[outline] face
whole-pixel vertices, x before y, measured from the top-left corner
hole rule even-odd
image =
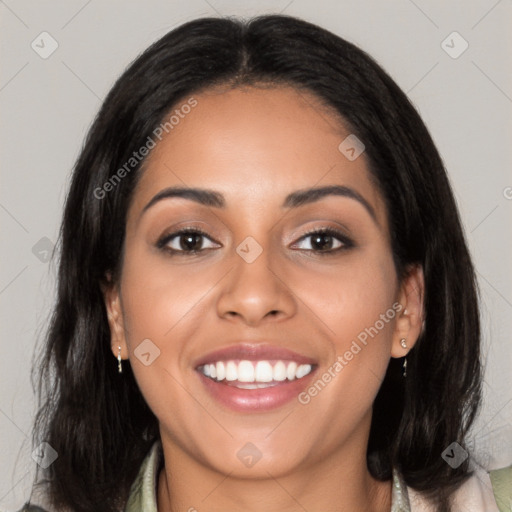
[[[422,273],[413,273],[405,282],[398,283],[390,246],[389,223],[383,199],[370,178],[364,151],[358,158],[338,148],[349,133],[338,118],[321,106],[314,96],[283,87],[262,89],[210,90],[194,96],[195,107],[180,110],[181,117],[150,153],[128,212],[121,278],[105,295],[111,325],[113,353],[122,347],[122,357],[129,360],[142,393],[159,421],[162,440],[168,451],[215,470],[254,477],[305,469],[326,460],[350,460],[340,455],[355,454],[366,448],[372,405],[391,357],[403,357],[417,338],[421,304]],[[175,188],[205,190],[214,194],[175,194]],[[408,349],[400,347],[400,338],[406,338]]]

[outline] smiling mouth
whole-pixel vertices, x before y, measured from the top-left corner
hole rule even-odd
[[[313,369],[313,365],[309,364],[302,364],[296,361],[276,360],[228,360],[226,361],[218,361],[202,365],[197,368],[203,375],[215,382],[247,390],[267,388],[293,381],[301,379],[311,373]]]
[[[308,385],[316,372],[318,365],[317,361],[311,357],[280,346],[261,342],[243,341],[238,343],[209,353],[196,360],[193,366],[206,393],[219,405],[240,413],[263,413],[274,410],[294,401]]]

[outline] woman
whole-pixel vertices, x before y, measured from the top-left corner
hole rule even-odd
[[[35,444],[41,447],[42,484],[36,487],[48,510],[96,511],[133,510],[357,511],[498,510],[493,493],[505,473],[489,475],[471,464],[463,443],[479,407],[481,379],[478,308],[474,271],[447,176],[427,129],[402,91],[370,57],[350,43],[310,23],[277,14],[243,22],[231,19],[198,19],[174,29],[142,54],[116,82],[94,122],[74,171],[62,223],[58,295],[39,381],[46,386],[36,424]]]

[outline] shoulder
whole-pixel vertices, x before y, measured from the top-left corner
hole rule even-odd
[[[512,466],[497,470],[487,471],[483,468],[478,466],[473,468],[473,474],[457,490],[454,494],[452,500],[452,507],[456,510],[463,510],[469,512],[480,512],[485,510],[487,512],[510,512],[512,509]],[[436,512],[427,503],[420,493],[409,487],[408,492],[411,505],[411,512]]]
[[[156,440],[153,444],[143,461],[139,469],[137,476],[132,484],[128,499],[124,511],[127,512],[139,512],[143,510],[146,512],[157,512],[157,485],[159,470],[163,464],[163,452],[160,440]],[[16,512],[53,512],[52,508],[46,501],[44,491],[39,491]]]
[[[161,441],[157,439],[154,443],[142,463],[137,476],[132,485],[126,505],[125,512],[139,512],[142,510],[149,512],[157,512],[157,491],[158,475],[163,463],[163,453]]]
[[[490,471],[489,476],[499,511],[508,511],[512,510],[512,465],[507,467]]]

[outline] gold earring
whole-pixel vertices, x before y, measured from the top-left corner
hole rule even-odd
[[[118,373],[122,373],[122,367],[121,350],[121,346],[118,346],[118,354],[117,358],[118,362]]]

